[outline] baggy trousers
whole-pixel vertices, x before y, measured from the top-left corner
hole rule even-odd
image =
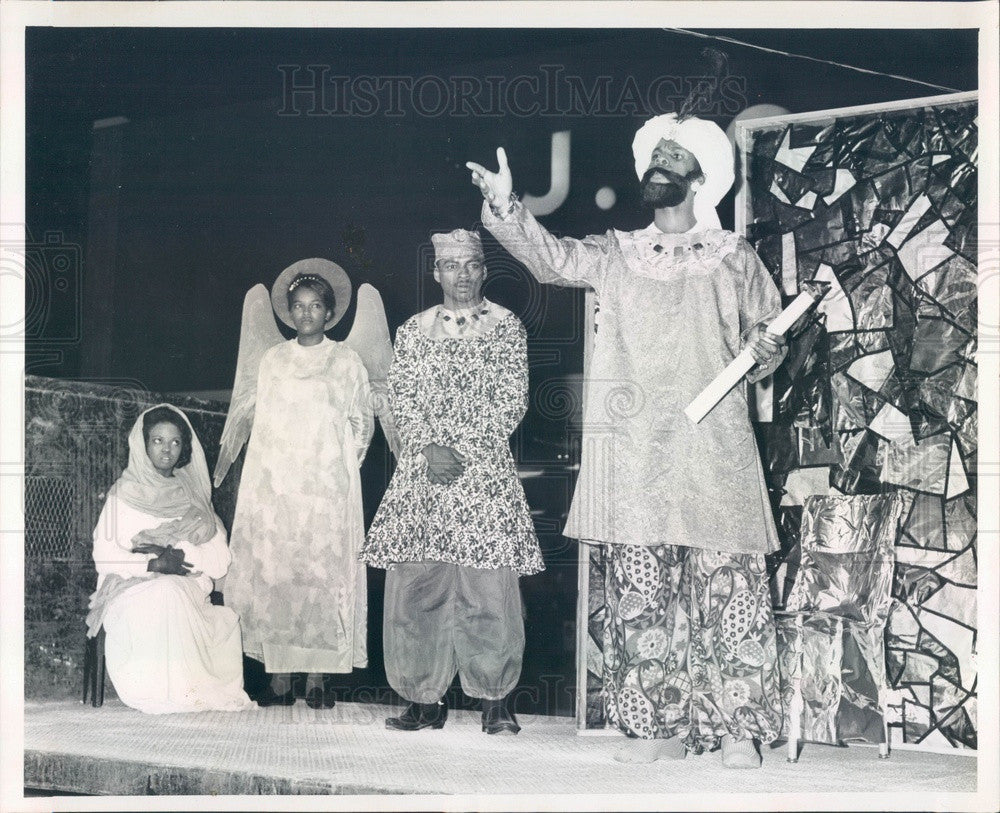
[[[647,739],[680,736],[691,750],[712,750],[727,732],[739,738],[752,737],[764,743],[773,741],[781,731],[782,711],[777,665],[775,633],[764,554],[733,554],[673,545],[653,546],[606,545],[604,688],[609,720],[629,736]]]
[[[386,573],[384,620],[384,654],[386,673],[390,686],[408,702],[435,703],[443,696],[458,672],[463,690],[469,697],[493,700],[503,699],[513,690],[520,676],[524,646],[524,630],[517,573],[508,568],[482,569],[439,562],[426,561],[393,564]]]

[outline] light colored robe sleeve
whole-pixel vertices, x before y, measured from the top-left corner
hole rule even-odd
[[[347,419],[352,428],[355,441],[358,464],[362,463],[365,457],[374,432],[374,418],[372,404],[371,387],[366,369],[358,358],[354,377],[352,381],[353,393],[350,402],[349,412]]]
[[[123,501],[112,498],[106,502],[94,532],[93,556],[99,579],[115,574],[124,578],[143,578],[158,575],[147,570],[148,561],[155,557],[150,553],[137,553],[132,550],[132,538],[142,530],[147,530],[170,520],[153,517],[132,507]],[[224,524],[215,516],[217,532],[212,538],[199,546],[183,541],[176,543],[172,546],[183,551],[185,560],[192,565],[191,576],[205,575],[213,579],[224,577],[230,562],[230,556]]]
[[[212,579],[220,579],[226,574],[231,560],[225,528],[219,518],[215,517],[217,532],[212,538],[200,545],[195,545],[186,541],[177,542],[172,546],[183,551],[185,561],[192,565],[191,576],[203,574]]]
[[[144,577],[151,574],[146,570],[148,561],[154,557],[150,554],[132,552],[132,539],[139,531],[150,528],[149,517],[116,497],[112,496],[106,501],[94,532],[93,559],[100,579],[113,573],[124,578]]]
[[[539,282],[574,287],[592,287],[600,294],[609,266],[611,254],[617,243],[612,234],[588,236],[582,239],[568,238],[556,238],[539,223],[522,203],[515,204],[513,212],[503,218],[494,215],[484,201],[481,219],[484,225],[513,257],[521,262]]]
[[[742,270],[742,278],[739,282],[740,334],[744,344],[748,332],[758,324],[771,322],[781,311],[781,297],[766,267],[753,249],[745,239],[740,237],[737,248],[739,257],[736,263],[737,267]],[[787,345],[781,351],[775,360],[765,367],[755,366],[746,377],[752,383],[760,380],[773,373],[784,360],[787,353]]]

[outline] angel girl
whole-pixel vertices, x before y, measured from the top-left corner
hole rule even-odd
[[[270,305],[279,319],[297,331],[294,339],[284,341],[276,329],[263,286],[255,286],[245,300],[237,374],[215,477],[219,484],[249,434],[231,537],[233,563],[224,589],[225,603],[240,614],[244,653],[263,663],[271,683],[257,702],[262,706],[294,704],[292,673],[307,673],[305,700],[311,708],[332,708],[336,699],[327,676],[366,666],[366,572],[359,557],[364,537],[360,471],[374,428],[368,370],[353,346],[364,348],[365,355],[392,359],[381,299],[371,286],[362,286],[354,330],[347,342],[332,341],[323,334],[343,318],[351,299],[351,283],[342,268],[327,260],[307,259],[286,268],[272,286]],[[359,336],[372,312],[377,336]]]

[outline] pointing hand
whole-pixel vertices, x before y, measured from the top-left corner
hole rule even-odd
[[[484,197],[490,204],[499,206],[508,200],[513,189],[512,175],[504,148],[500,147],[497,151],[497,157],[499,168],[497,172],[490,171],[481,165],[473,162],[467,162],[466,167],[472,172],[472,183],[478,186]]]

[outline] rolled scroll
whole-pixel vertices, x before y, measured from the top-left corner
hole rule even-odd
[[[699,423],[746,374],[753,368],[756,362],[748,347],[744,348],[727,366],[684,410],[686,416],[694,423]],[[783,336],[801,316],[823,297],[830,287],[829,283],[806,282],[798,295],[768,326],[767,331],[773,334]]]

